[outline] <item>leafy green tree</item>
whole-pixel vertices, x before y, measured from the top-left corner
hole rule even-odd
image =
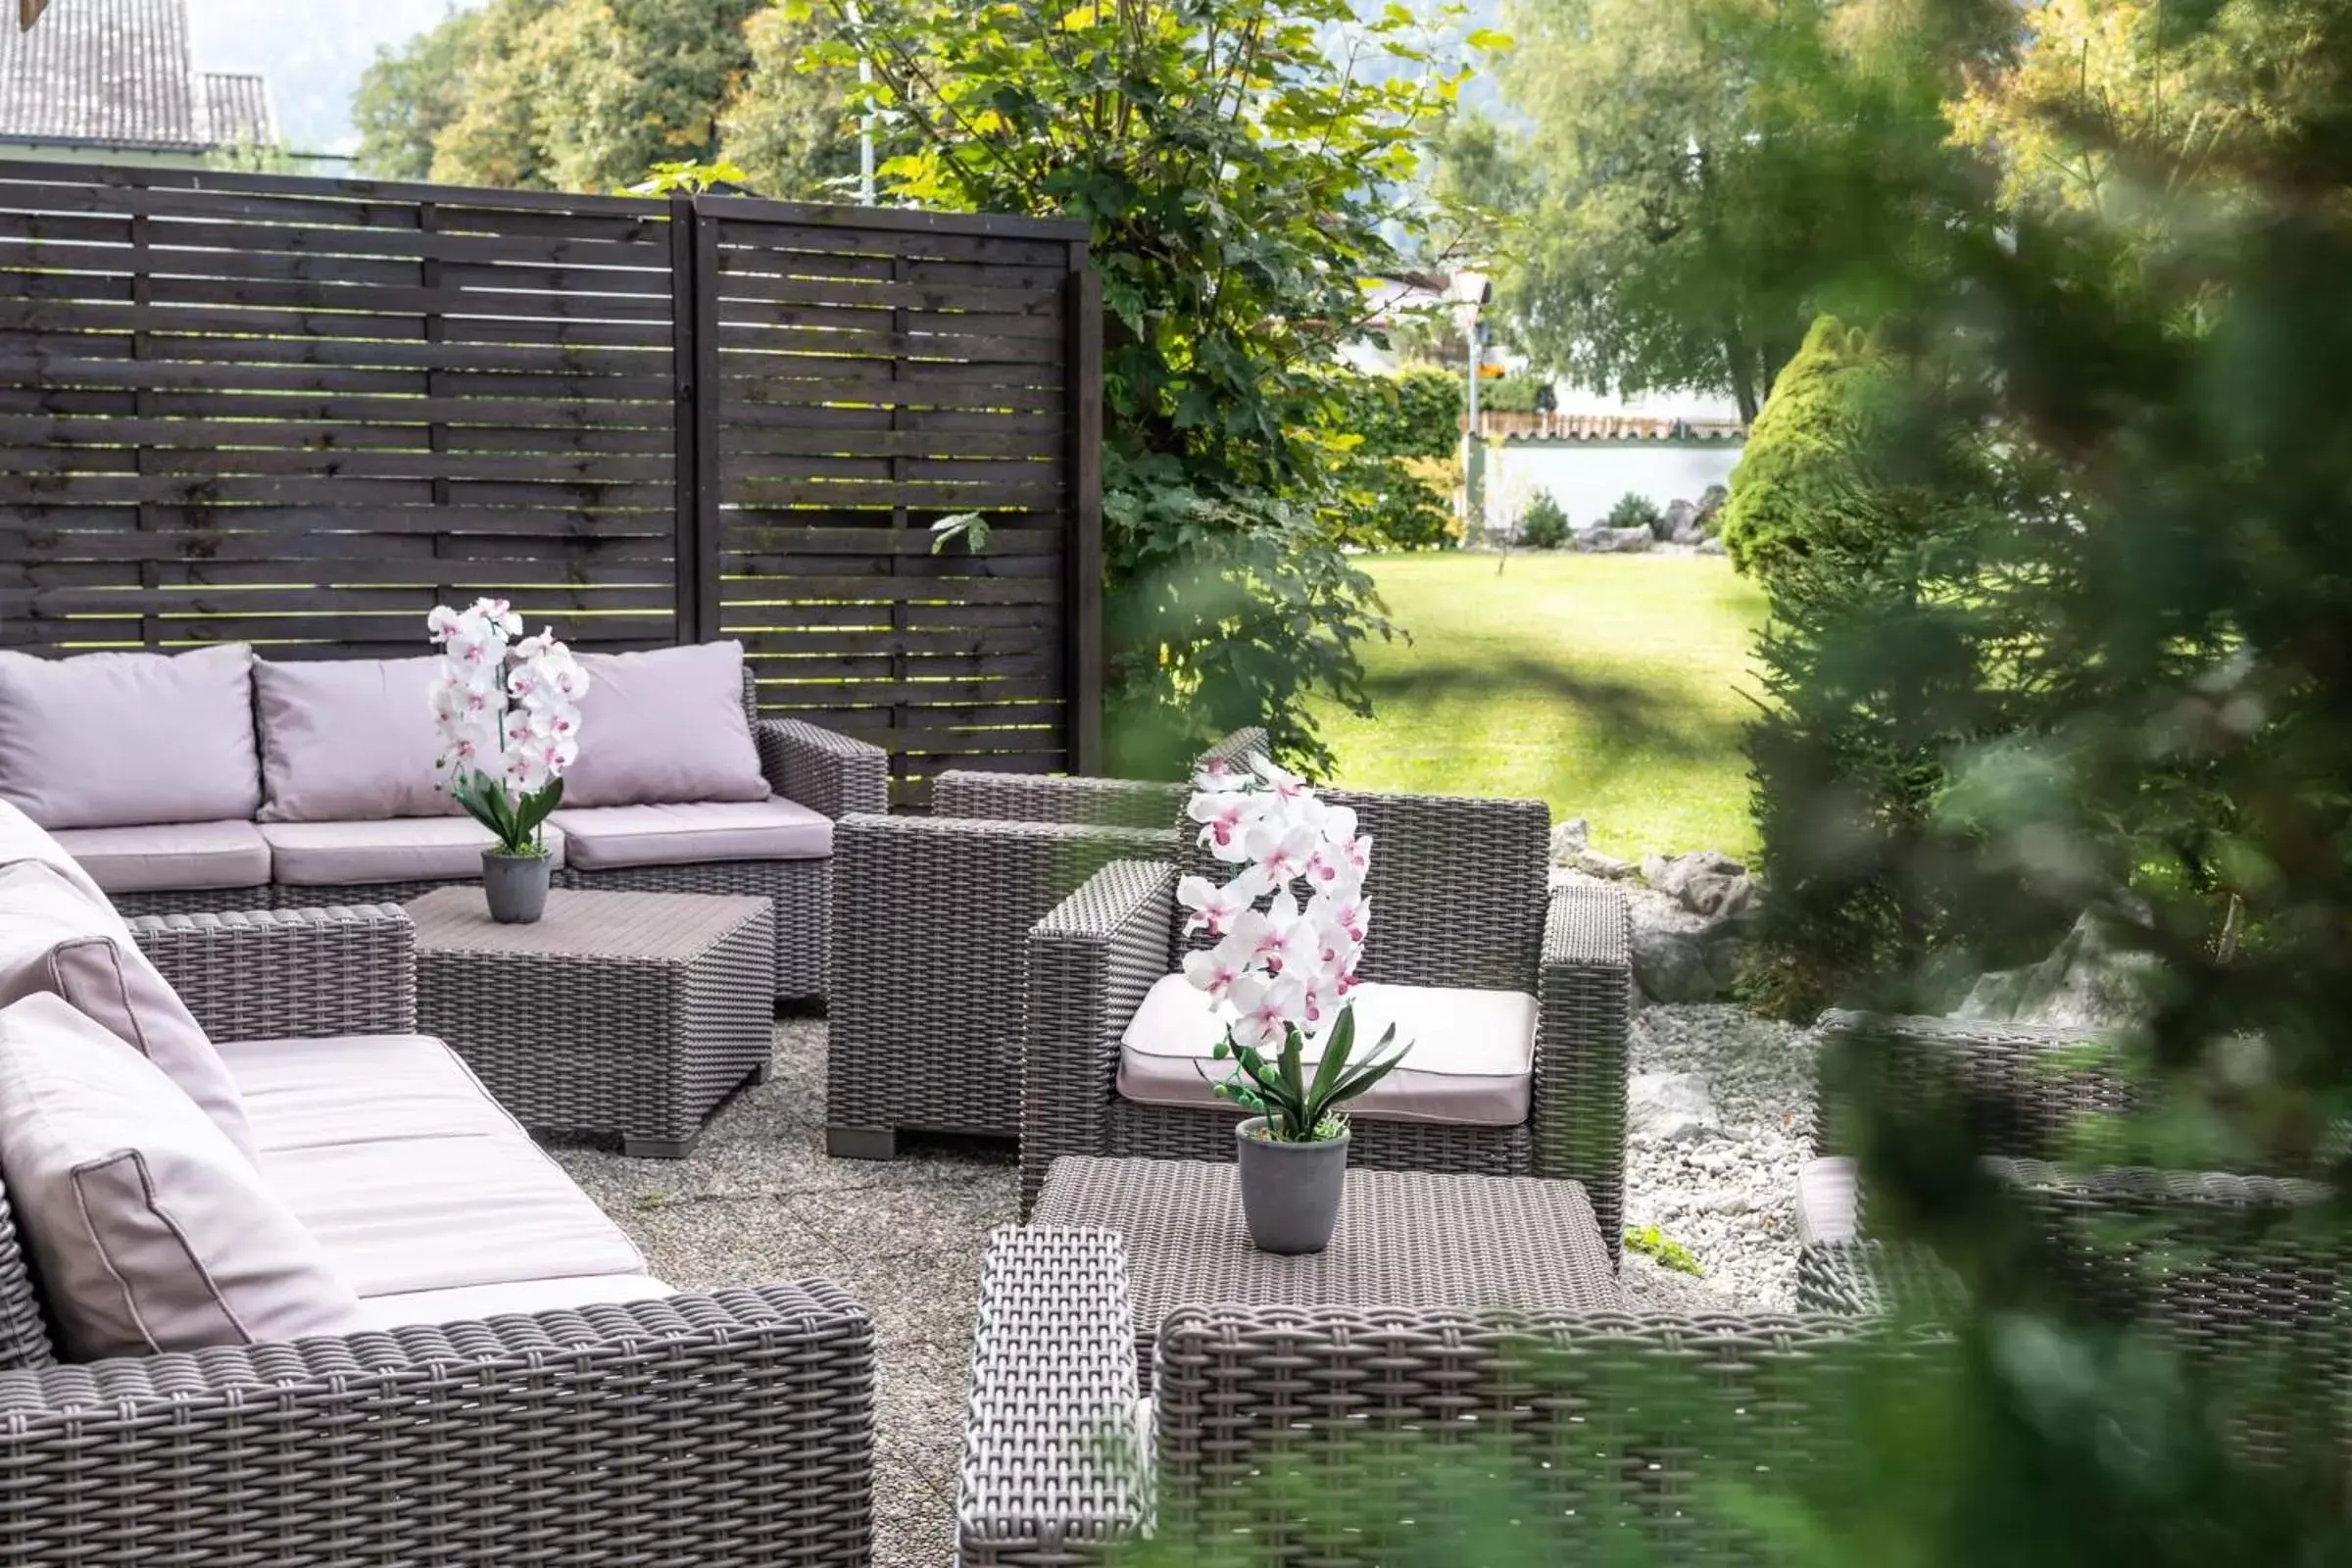
[[[1506,13],[1516,46],[1496,64],[1507,96],[1529,126],[1515,148],[1460,140],[1470,187],[1515,193],[1497,300],[1509,336],[1543,367],[1586,383],[1630,392],[1685,386],[1729,394],[1750,419],[1815,316],[1851,302],[1844,289],[1887,256],[1954,169],[1943,148],[1942,78],[1918,68],[1848,70],[1852,5],[1817,0],[1758,8],[1722,0],[1516,0]],[[1512,166],[1506,175],[1486,168],[1499,158]]]
[[[658,165],[737,164],[761,194],[814,197],[856,164],[844,78],[839,73],[802,74],[795,64],[811,37],[768,0],[491,0],[477,11],[456,12],[397,52],[382,52],[364,79],[355,102],[362,170],[381,175],[506,187],[607,191],[629,186]]]
[[[1088,225],[1104,297],[1105,632],[1112,671],[1106,731],[1117,767],[1168,771],[1204,739],[1241,723],[1266,723],[1282,756],[1311,767],[1328,763],[1308,704],[1320,692],[1362,710],[1361,642],[1390,633],[1368,578],[1340,552],[1333,527],[1339,426],[1353,376],[1336,358],[1372,313],[1363,280],[1399,270],[1422,130],[1450,104],[1456,77],[1422,57],[1420,29],[1397,8],[1359,24],[1346,0],[1106,0],[1046,15],[1012,5],[876,11],[860,30],[841,6],[832,15],[871,60],[893,121],[920,143],[883,170],[893,197],[923,206],[1073,217]],[[818,51],[816,64],[847,64],[847,50]]]
[[[484,11],[456,11],[398,49],[380,46],[354,98],[353,119],[359,134],[357,164],[364,172],[384,178],[422,181],[430,177],[438,138],[463,108],[466,69],[476,58],[476,34],[484,27]]]

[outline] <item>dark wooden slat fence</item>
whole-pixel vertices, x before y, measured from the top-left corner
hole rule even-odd
[[[901,804],[918,805],[939,767],[1094,768],[1100,751],[1100,298],[1076,224],[708,198],[601,198],[190,172],[0,162],[0,645],[46,651],[251,640],[276,656],[417,653],[431,605],[495,591],[581,646],[633,647],[730,635],[746,642],[769,711],[806,716],[893,750]],[[971,510],[993,524],[986,552],[931,555],[931,522]]]

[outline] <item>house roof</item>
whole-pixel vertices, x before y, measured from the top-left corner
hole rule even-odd
[[[192,151],[238,142],[274,142],[275,136],[265,85],[259,76],[194,73],[191,66],[185,0],[69,0],[52,6],[28,31],[0,28],[0,140],[79,142]]]

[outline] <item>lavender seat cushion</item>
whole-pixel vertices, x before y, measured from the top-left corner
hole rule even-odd
[[[47,1305],[70,1356],[84,1360],[350,1334],[368,1326],[356,1295],[252,1163],[157,1066],[55,996],[23,999],[0,1012],[0,1151],[15,1219],[39,1269]]]
[[[427,695],[441,665],[438,658],[254,662],[254,686],[265,798],[259,814],[264,821],[308,822],[455,815],[462,809],[437,784],[434,763],[440,745]]]
[[[348,886],[371,883],[474,879],[481,875],[481,854],[497,842],[490,832],[468,817],[410,817],[364,821],[307,822],[264,822],[258,830],[270,848],[273,881],[285,886]],[[553,866],[564,864],[564,834],[552,827],[542,830]]]
[[[638,653],[583,655],[579,660],[591,682],[580,706],[579,756],[564,778],[564,805],[571,808],[648,804],[762,801],[770,794],[743,704],[743,651],[740,643],[728,641]]]
[[[205,1031],[140,949],[122,919],[105,902],[90,899],[75,884],[49,865],[27,859],[0,869],[0,1006],[42,993],[54,994],[152,1062],[218,1125],[229,1144],[251,1157],[254,1146],[236,1086]]]
[[[0,653],[0,799],[18,806],[39,826],[54,829],[252,819],[262,803],[261,773],[253,723],[252,655],[242,644],[177,654],[105,653],[46,661],[12,651]]]
[[[90,873],[56,837],[33,822],[19,807],[0,800],[0,868],[26,860],[50,866],[60,877],[93,903],[111,907],[105,894]]]
[[[773,798],[756,802],[710,802],[676,805],[645,805],[558,810],[550,820],[564,832],[569,865],[583,869],[730,860],[827,858],[831,854],[833,821],[822,814],[790,800]]]
[[[254,823],[238,821],[60,830],[56,840],[107,894],[172,890],[242,889],[267,885],[270,875],[270,851]]]
[[[557,1166],[446,1046],[429,1036],[393,1036],[225,1043],[221,1054],[250,1108],[262,1170],[361,1297],[369,1298],[580,1277],[645,1274],[645,1259],[624,1232]]]

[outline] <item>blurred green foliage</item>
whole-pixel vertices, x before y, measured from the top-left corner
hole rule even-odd
[[[1541,492],[1528,504],[1519,520],[1519,541],[1528,548],[1551,550],[1561,547],[1569,538],[1570,524],[1566,513],[1549,492]]]

